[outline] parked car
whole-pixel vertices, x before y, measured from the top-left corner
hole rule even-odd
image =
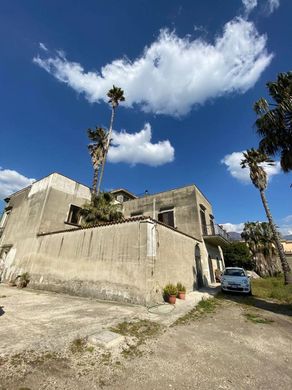
[[[222,292],[232,291],[239,292],[240,292],[251,295],[251,283],[250,279],[243,268],[235,267],[227,267],[224,271],[221,278],[221,288]]]

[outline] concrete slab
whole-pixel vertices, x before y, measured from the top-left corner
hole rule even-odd
[[[125,338],[126,337],[111,331],[106,330],[93,334],[88,337],[88,342],[91,344],[100,346],[109,349],[117,346],[124,342]]]

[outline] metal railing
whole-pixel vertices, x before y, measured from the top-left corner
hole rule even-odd
[[[230,237],[226,231],[220,226],[216,224],[211,224],[207,225],[202,225],[202,231],[203,235],[208,236],[220,236],[224,238],[225,240],[229,241],[231,240]]]

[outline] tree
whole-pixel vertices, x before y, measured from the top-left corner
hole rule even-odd
[[[97,195],[92,196],[91,202],[85,204],[79,213],[82,218],[81,222],[82,226],[87,227],[91,227],[97,225],[98,223],[115,221],[123,219],[123,213],[119,210],[120,206],[119,204],[115,204],[113,194],[105,192],[102,192]]]
[[[270,95],[275,103],[270,103],[264,98],[259,99],[254,105],[254,109],[258,116],[255,124],[257,129],[257,132],[262,138],[259,145],[259,149],[263,152],[269,155],[275,155],[276,153],[280,153],[281,157],[280,161],[283,171],[287,172],[292,170],[292,72],[285,73],[280,73],[275,82],[269,82],[266,84]]]
[[[261,164],[266,163],[273,166],[273,161],[264,153],[259,150],[253,148],[248,150],[243,154],[244,158],[241,162],[242,169],[243,168],[249,167],[251,180],[255,187],[259,189],[262,202],[273,234],[274,240],[279,256],[281,262],[282,268],[284,274],[285,284],[292,284],[292,276],[290,267],[285,256],[284,250],[280,240],[279,234],[274,224],[271,212],[269,208],[267,200],[265,195],[265,191],[267,186],[267,175],[264,169]]]
[[[224,258],[225,266],[228,267],[233,267],[235,266],[242,267],[249,270],[253,269],[254,267],[251,254],[248,247],[247,246],[244,242],[231,242],[231,243],[222,247]]]
[[[272,276],[279,273],[278,262],[275,256],[274,236],[269,223],[265,222],[246,222],[243,231],[241,235],[245,241],[251,253],[252,253],[255,264],[255,268],[256,272],[262,276],[266,276],[268,275]]]
[[[115,114],[115,111],[118,106],[120,102],[125,100],[124,93],[124,92],[121,88],[113,86],[114,87],[108,91],[107,95],[109,98],[108,103],[110,103],[112,108],[110,123],[110,124],[107,136],[107,140],[105,150],[104,159],[103,157],[102,167],[99,179],[98,187],[97,190],[97,194],[99,194],[105,166],[107,156],[111,140],[111,137],[112,133]]]
[[[93,180],[91,190],[92,196],[95,196],[97,191],[98,175],[100,166],[101,166],[104,159],[108,139],[108,135],[104,128],[100,127],[96,127],[95,129],[87,129],[88,138],[92,141],[88,146],[89,153],[91,157],[94,172],[93,176]]]

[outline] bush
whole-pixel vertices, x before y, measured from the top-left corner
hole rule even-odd
[[[169,296],[174,295],[176,296],[178,292],[177,288],[174,284],[170,284],[170,283],[166,285],[163,290],[164,296],[168,297]]]
[[[250,270],[254,270],[254,266],[251,254],[246,244],[242,242],[233,242],[229,244],[222,247],[223,252],[224,256],[225,266],[228,267],[233,267],[235,266]]]
[[[186,287],[180,282],[178,282],[176,288],[177,286],[177,291],[180,292],[184,292],[185,294],[186,290]]]

